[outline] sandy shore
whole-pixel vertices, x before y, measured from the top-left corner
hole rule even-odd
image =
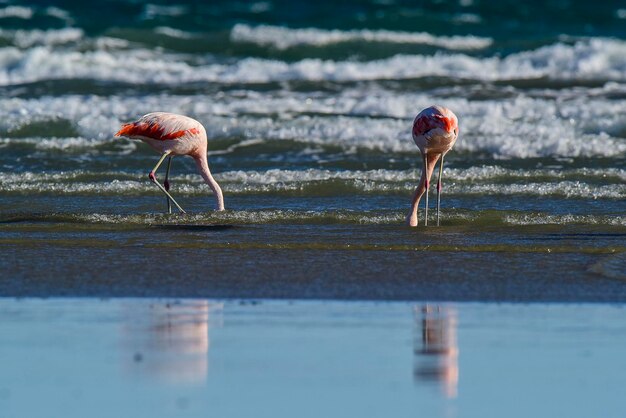
[[[375,227],[326,227],[271,226],[243,227],[218,231],[194,230],[84,231],[55,235],[47,231],[43,236],[50,239],[37,239],[37,232],[23,233],[9,245],[4,240],[0,265],[5,274],[0,284],[0,296],[179,297],[396,300],[625,302],[626,298],[626,282],[623,278],[624,252],[612,252],[611,246],[590,247],[595,235],[587,233],[574,243],[579,247],[564,247],[562,242],[544,241],[546,233],[519,234],[528,244],[502,245],[502,239],[490,233],[460,235],[450,231],[417,240],[403,229],[393,230],[382,238]],[[550,233],[550,237],[571,242],[576,239],[565,230],[559,234]],[[484,243],[490,237],[498,242],[498,246]],[[504,231],[510,241],[522,240]],[[375,244],[367,243],[372,236],[377,236]],[[412,239],[414,248],[406,245]]]

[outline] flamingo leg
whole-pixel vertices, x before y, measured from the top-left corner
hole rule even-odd
[[[165,159],[167,157],[170,155],[170,151],[163,154],[154,168],[149,174],[149,179],[164,193],[165,193],[168,198],[182,213],[186,213],[170,194],[158,181],[155,174],[158,169]]]
[[[425,157],[422,153],[423,167],[419,183],[413,194],[411,206],[410,210],[406,218],[406,223],[410,226],[417,226],[419,221],[418,217],[418,213],[419,201],[425,190],[425,181],[427,174],[425,171],[426,164],[425,161]]]
[[[170,184],[168,178],[169,178],[170,168],[171,168],[172,156],[169,156],[167,166],[165,178],[163,185],[165,189],[165,190],[169,192],[170,188]],[[167,209],[169,214],[173,213],[172,212],[172,208],[171,203],[169,198],[166,198],[167,204]]]
[[[440,224],[440,201],[441,197],[442,181],[442,175],[443,169],[444,157],[445,153],[441,155],[441,160],[439,168],[439,172],[437,186],[437,201],[436,218],[437,226],[441,225]]]
[[[429,195],[429,179],[428,172],[429,174],[428,167],[428,161],[427,154],[424,154],[424,167],[426,175],[425,180],[426,197],[425,200],[425,216],[424,225],[427,226],[428,224],[428,217]]]

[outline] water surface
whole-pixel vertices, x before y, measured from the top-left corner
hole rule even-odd
[[[104,295],[302,297],[327,297],[562,300],[624,300],[624,237],[626,233],[626,77],[626,10],[621,2],[490,2],[318,1],[306,4],[276,0],[257,2],[91,2],[64,1],[54,7],[26,1],[0,3],[0,258],[7,280],[0,282],[0,295]],[[208,133],[210,167],[224,190],[227,213],[213,214],[213,199],[189,158],[173,159],[172,193],[191,216],[164,216],[165,199],[146,177],[159,158],[144,144],[112,137],[121,124],[154,110],[188,114],[203,123]],[[434,103],[448,106],[460,116],[460,139],[445,159],[442,229],[408,231],[402,226],[421,167],[420,155],[410,136],[411,121],[420,110]],[[225,290],[214,281],[255,280],[266,289],[239,285]],[[442,279],[446,290],[423,291],[410,280],[428,281],[434,290]],[[340,285],[360,280],[379,286],[347,286]],[[303,281],[289,291],[289,277]],[[387,287],[396,280],[404,284],[392,290]],[[215,225],[232,225],[231,229],[210,229]],[[454,285],[463,279],[468,291]]]
[[[625,330],[623,305],[567,304],[477,304],[303,302],[125,299],[98,300],[94,299],[0,299],[0,355],[4,362],[0,385],[0,411],[4,416],[37,418],[61,415],[67,417],[127,415],[149,417],[247,416],[395,416],[472,417],[477,416],[550,417],[560,413],[571,417],[620,417],[624,409],[623,384]]]

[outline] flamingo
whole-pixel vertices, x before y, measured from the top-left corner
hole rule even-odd
[[[155,167],[149,172],[149,178],[167,197],[168,214],[172,212],[171,202],[175,205],[181,213],[186,213],[169,192],[170,184],[168,179],[170,171],[172,157],[179,155],[189,155],[195,160],[198,171],[214,193],[216,201],[216,211],[224,211],[224,203],[222,190],[211,174],[208,164],[207,155],[207,137],[205,129],[199,122],[189,117],[172,113],[154,112],[145,115],[136,121],[122,125],[121,129],[114,135],[118,137],[123,136],[133,139],[137,139],[146,143],[162,155]],[[160,184],[156,177],[156,172],[166,158],[168,158],[167,167],[164,183]]]
[[[428,226],[428,191],[433,171],[437,162],[441,157],[437,187],[437,203],[436,222],[439,227],[440,202],[442,185],[443,161],[445,154],[452,148],[458,137],[458,119],[452,111],[442,106],[431,106],[421,111],[416,117],[413,123],[412,133],[413,139],[422,154],[423,166],[419,183],[413,196],[411,208],[406,220],[410,226],[417,226],[418,222],[417,212],[421,196],[426,192],[424,225]]]

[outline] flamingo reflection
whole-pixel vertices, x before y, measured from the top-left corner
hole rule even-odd
[[[416,330],[414,340],[414,377],[416,382],[439,383],[445,396],[449,398],[456,398],[459,376],[457,332],[457,313],[452,307],[425,305],[421,307],[415,307]]]
[[[211,304],[205,300],[177,303],[157,303],[143,306],[139,308],[135,305],[130,305],[128,310],[129,318],[124,327],[125,367],[135,373],[170,383],[201,383],[205,381],[208,373],[208,351],[210,346],[209,325],[221,324],[222,304]]]

